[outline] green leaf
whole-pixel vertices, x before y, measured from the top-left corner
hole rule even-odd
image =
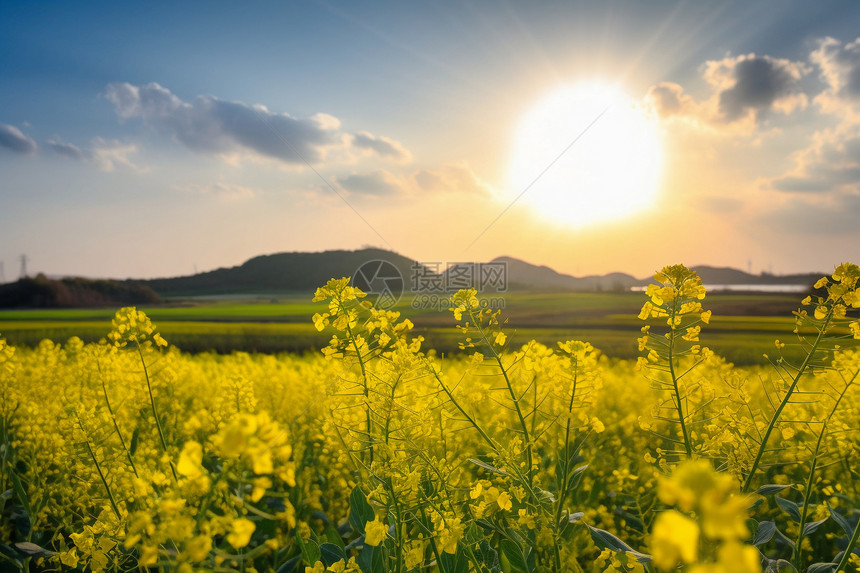
[[[467,527],[464,533],[463,538],[464,543],[470,546],[478,544],[481,540],[485,539],[485,535],[479,526],[472,521]]]
[[[818,521],[805,523],[803,533],[804,536],[809,535],[815,531],[830,518],[827,517]]]
[[[499,558],[498,552],[493,548],[489,544],[485,539],[479,543],[479,554],[484,567],[494,573],[501,573],[501,564]]]
[[[0,514],[2,514],[4,508],[7,501],[13,498],[13,491],[10,489],[0,494]]]
[[[633,549],[628,545],[617,537],[607,531],[587,525],[594,543],[599,547],[603,549],[610,549],[614,551],[631,553],[639,563],[647,563],[652,561],[651,556],[637,551]]]
[[[345,551],[338,546],[330,543],[324,543],[319,548],[321,555],[321,561],[328,567],[341,560],[346,562],[347,558]]]
[[[34,543],[28,542],[19,542],[12,544],[16,551],[28,557],[48,557],[56,554],[55,552],[47,550]]]
[[[801,516],[798,504],[787,499],[776,496],[774,498],[780,508],[791,517],[792,520],[798,523],[801,521]]]
[[[130,442],[129,451],[129,455],[133,456],[138,448],[140,431],[139,428],[135,428],[132,435]]]
[[[775,533],[777,538],[781,541],[788,545],[790,548],[794,549],[796,545],[794,541],[789,538],[784,534],[777,528]]]
[[[468,573],[468,561],[462,552],[459,547],[455,554],[451,554],[444,552],[440,555],[439,562],[441,573]]]
[[[375,547],[367,545],[365,545],[358,554],[356,561],[363,573],[373,573],[373,559],[375,556]]]
[[[364,493],[359,486],[355,486],[350,495],[350,505],[349,522],[353,529],[362,534],[365,534],[365,524],[374,520],[375,516],[374,510],[369,504]]]
[[[387,563],[387,555],[385,550],[381,546],[374,548],[372,555],[371,573],[372,571],[374,573],[388,570]],[[386,540],[386,547],[388,544]]]
[[[12,481],[13,489],[27,516],[33,515],[33,512],[29,502],[29,499],[21,481],[14,467],[9,462],[9,470],[10,468],[9,476]],[[26,534],[30,531],[28,526],[28,531],[22,532]]]
[[[846,518],[834,510],[828,503],[827,506],[830,512],[831,517],[837,522],[842,529],[849,537],[853,534],[854,528]]]
[[[575,512],[577,513],[570,514],[568,517],[568,523],[575,523],[581,520],[584,516],[584,512]]]
[[[21,558],[20,554],[13,550],[10,546],[0,543],[0,554],[6,557],[15,563],[18,568],[22,569],[20,560]]]
[[[535,490],[539,502],[545,504],[553,504],[556,500],[555,495],[549,491],[536,487]]]
[[[292,573],[295,569],[302,557],[299,555],[287,561],[277,569],[276,573]]]
[[[755,493],[765,496],[781,492],[785,489],[792,487],[791,485],[768,484],[762,486],[757,489]]]
[[[502,539],[500,545],[503,554],[508,561],[513,570],[522,573],[527,573],[526,560],[521,548],[515,543],[507,539]]]
[[[806,571],[806,573],[836,573],[837,563],[816,563],[811,565],[810,565]]]
[[[327,542],[337,545],[342,548],[346,546],[345,545],[343,539],[337,531],[332,525],[328,525],[324,531],[324,536]]]
[[[777,529],[775,523],[772,521],[764,521],[760,523],[756,529],[754,538],[752,544],[758,546],[769,542],[773,537]]]
[[[319,546],[314,540],[310,539],[306,541],[303,539],[298,530],[296,530],[295,534],[301,553],[302,558],[308,566],[313,566],[316,562],[321,560],[321,555]]]
[[[797,571],[790,562],[783,559],[779,559],[775,560],[769,558],[767,561],[768,564],[765,570],[768,573],[777,573],[790,572],[797,573]]]
[[[584,471],[589,467],[588,464],[586,464],[576,468],[570,473],[570,477],[568,479],[568,489],[575,489],[579,482],[581,478]]]
[[[507,476],[509,474],[503,470],[480,460],[473,458],[468,458],[468,461],[490,472],[503,476]]]

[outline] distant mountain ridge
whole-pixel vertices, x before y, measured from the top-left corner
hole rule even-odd
[[[442,285],[455,273],[471,273],[477,277],[485,263],[459,263],[437,275],[431,269],[412,259],[385,249],[366,248],[352,251],[340,250],[317,252],[286,252],[255,257],[240,265],[182,277],[130,281],[146,285],[162,296],[177,296],[288,292],[312,292],[331,278],[351,277],[366,263],[373,261],[385,261],[397,269],[402,280],[402,288],[409,291],[419,275],[424,282],[435,279]],[[652,282],[651,277],[640,279],[626,273],[619,272],[578,277],[558,272],[547,266],[537,265],[509,256],[501,256],[491,260],[490,264],[503,264],[506,272],[504,290],[563,291],[627,291],[632,287],[643,286]],[[727,267],[696,266],[692,268],[698,272],[705,284],[716,285],[760,285],[787,284],[812,285],[822,274],[814,273],[779,276],[773,275],[755,275]]]
[[[318,252],[289,252],[257,256],[238,266],[210,271],[189,276],[138,281],[148,285],[156,292],[164,296],[178,296],[185,295],[284,292],[312,292],[332,278],[351,277],[364,264],[374,260],[385,261],[393,265],[407,282],[417,262],[390,251],[370,248],[353,251],[341,250]]]
[[[755,275],[736,269],[728,267],[714,267],[702,265],[691,267],[697,272],[704,283],[714,285],[767,285],[790,284],[813,284],[826,273],[807,273],[784,275],[776,275],[764,273],[759,275]]]
[[[513,257],[502,256],[496,258],[492,262],[504,262],[507,266],[507,276],[510,288],[515,290],[524,289],[535,289],[546,290],[553,289],[587,291],[604,290],[611,290],[620,291],[648,283],[647,279],[637,279],[629,274],[617,272],[604,275],[591,275],[580,277],[560,273],[549,267],[535,265]]]

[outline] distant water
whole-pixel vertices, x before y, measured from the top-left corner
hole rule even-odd
[[[810,289],[810,285],[800,284],[712,284],[710,285],[706,284],[705,287],[708,292],[752,292],[775,293],[802,293],[806,292]],[[633,286],[630,291],[639,292],[644,292],[647,287],[643,286]]]

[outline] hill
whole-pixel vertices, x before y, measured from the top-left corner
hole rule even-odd
[[[407,287],[415,261],[391,251],[370,248],[353,251],[341,250],[318,252],[288,252],[254,257],[241,265],[183,277],[158,279],[145,281],[152,289],[164,296],[184,296],[247,293],[291,292],[311,293],[331,278],[352,277],[362,265],[376,261],[384,261],[394,266],[403,278]]]
[[[535,265],[510,256],[500,256],[490,262],[506,264],[508,289],[513,290],[574,291],[627,291],[630,287],[648,283],[625,273],[612,273],[605,275],[591,275],[583,277],[577,277],[560,273],[549,267],[542,265]]]
[[[740,270],[727,267],[713,267],[704,265],[692,267],[702,279],[703,283],[713,285],[778,285],[783,284],[812,285],[824,274],[820,273],[812,273],[785,275],[776,275],[764,273],[760,275],[754,275]]]

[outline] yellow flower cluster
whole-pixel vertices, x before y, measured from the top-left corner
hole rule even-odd
[[[761,569],[759,551],[753,546],[744,544],[750,535],[746,523],[753,500],[748,496],[739,494],[738,485],[730,475],[716,472],[708,461],[687,461],[677,466],[670,477],[659,480],[658,496],[663,503],[678,508],[664,510],[656,517],[651,536],[651,545],[654,563],[661,571],[675,570],[679,564],[687,566],[685,570],[695,573],[760,573]]]
[[[811,318],[806,310],[801,310],[796,313],[798,320],[798,330],[804,323],[813,319],[826,331],[841,322],[846,320],[848,309],[860,309],[860,293],[858,289],[860,278],[860,266],[850,263],[843,263],[837,267],[831,277],[823,277],[815,283],[814,289],[825,289],[827,296],[809,296],[804,299],[801,304],[808,307],[814,307]],[[860,339],[860,320],[854,320],[847,323],[850,332],[854,339]]]
[[[116,346],[120,348],[125,347],[131,342],[145,348],[154,344],[159,347],[166,347],[168,342],[156,331],[155,327],[145,313],[133,307],[126,307],[119,310],[112,321],[112,329],[107,338]]]

